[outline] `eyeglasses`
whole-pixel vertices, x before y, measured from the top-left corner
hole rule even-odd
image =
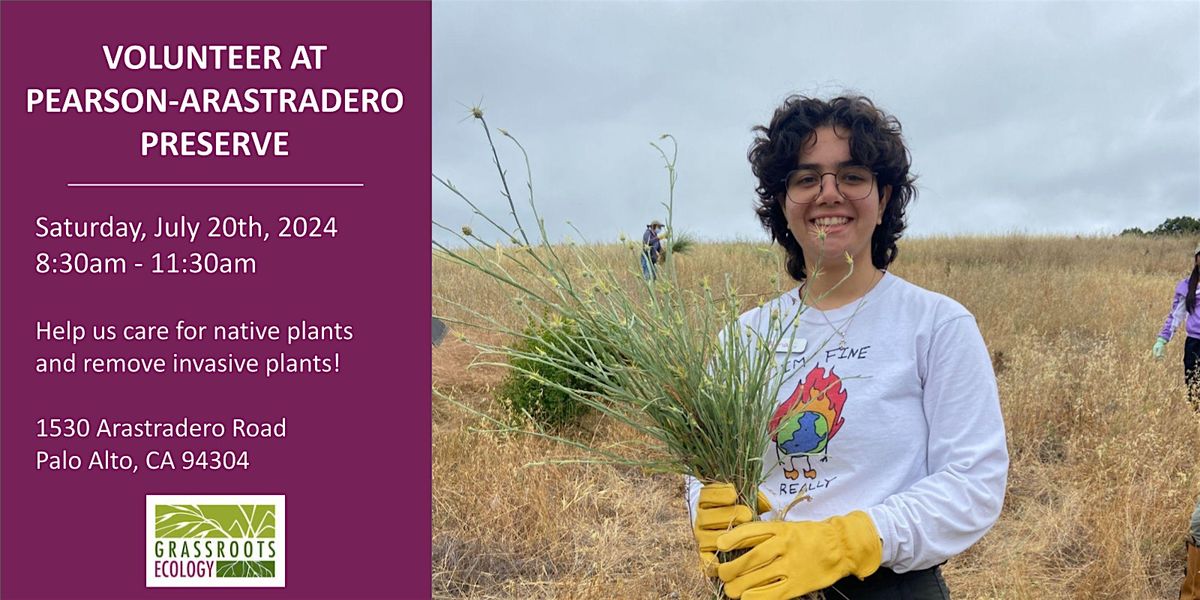
[[[836,173],[820,171],[808,168],[793,170],[782,181],[788,201],[798,204],[807,204],[816,200],[822,191],[824,175],[834,175],[837,192],[848,201],[860,200],[870,195],[874,182],[875,174],[866,167],[860,166],[846,166],[839,169]]]

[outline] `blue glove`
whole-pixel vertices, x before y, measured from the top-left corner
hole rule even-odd
[[[1159,337],[1153,347],[1152,350],[1153,357],[1157,359],[1161,359],[1164,355],[1164,351],[1167,340],[1161,337]]]

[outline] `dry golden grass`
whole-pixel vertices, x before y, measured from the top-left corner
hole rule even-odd
[[[955,599],[1176,599],[1183,568],[1183,535],[1200,486],[1200,420],[1186,404],[1179,343],[1170,344],[1164,361],[1149,359],[1149,350],[1167,311],[1173,286],[1188,266],[1194,240],[1006,237],[905,240],[893,272],[912,282],[955,298],[975,314],[995,364],[1012,460],[1005,508],[997,525],[981,542],[946,565],[945,573]],[[522,467],[566,451],[541,440],[468,431],[481,424],[443,401],[433,399],[433,579],[436,598],[708,598],[708,588],[697,569],[682,484],[678,479],[604,466]],[[748,307],[773,293],[778,259],[749,244],[702,244],[679,261],[684,284],[731,273]],[[502,369],[466,368],[476,356],[470,346],[453,337],[433,351],[433,384],[446,394],[485,411],[495,411],[491,394],[504,375]],[[434,292],[490,314],[511,314],[511,296],[499,287],[437,259],[433,267]],[[624,248],[599,249],[620,269],[637,269]],[[615,441],[622,434],[591,421],[580,434]],[[454,309],[435,299],[435,314],[454,314]]]

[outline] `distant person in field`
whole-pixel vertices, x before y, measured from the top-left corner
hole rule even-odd
[[[1172,306],[1157,340],[1151,352],[1155,358],[1163,358],[1166,345],[1172,338],[1174,332],[1182,325],[1185,329],[1186,337],[1183,355],[1185,380],[1189,401],[1195,409],[1200,410],[1200,352],[1200,313],[1197,309],[1197,287],[1200,282],[1200,244],[1193,254],[1193,266],[1190,276],[1181,279],[1175,287]]]
[[[657,266],[663,259],[662,241],[659,234],[665,226],[658,220],[653,220],[647,226],[642,239],[641,267],[644,279],[649,280],[655,280],[657,276]]]
[[[688,497],[703,568],[722,579],[727,596],[749,600],[788,600],[822,589],[826,599],[946,599],[950,594],[938,567],[976,543],[994,524],[1002,509],[1009,461],[997,387],[988,351],[974,317],[960,303],[889,273],[916,189],[900,122],[861,96],[824,100],[793,95],[777,108],[768,126],[759,126],[748,156],[757,181],[757,216],[786,254],[786,270],[798,286],[740,317],[741,324],[762,334],[771,323],[798,323],[792,341],[773,349],[784,380],[770,428],[758,511],[736,504],[737,493],[729,483],[689,480]]]

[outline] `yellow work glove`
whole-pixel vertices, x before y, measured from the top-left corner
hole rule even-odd
[[[753,521],[754,515],[749,507],[737,503],[737,493],[735,487],[728,483],[712,483],[704,486],[700,491],[694,527],[694,533],[698,543],[701,567],[707,577],[716,577],[718,563],[715,554],[717,547],[717,539],[733,527]],[[771,509],[766,497],[761,492],[757,495],[759,513],[767,512]]]
[[[718,574],[725,583],[724,593],[731,598],[749,600],[787,600],[826,588],[851,573],[861,579],[875,573],[883,559],[881,541],[875,526],[868,515],[860,510],[845,515],[832,517],[824,521],[788,522],[784,521],[754,522],[741,525],[718,537],[717,548],[722,552],[739,549],[749,549],[746,553],[718,567]]]

